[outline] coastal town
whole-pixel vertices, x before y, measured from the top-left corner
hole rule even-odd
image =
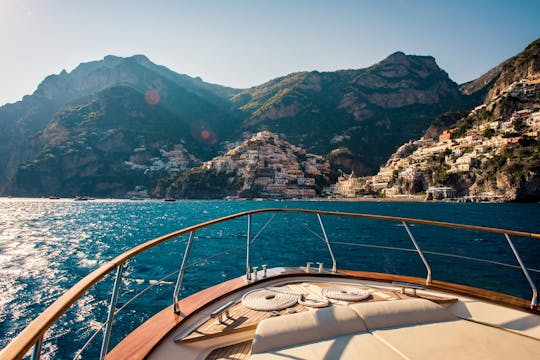
[[[478,185],[487,164],[511,149],[536,142],[540,137],[540,110],[534,101],[540,93],[540,78],[533,81],[522,81],[514,83],[504,92],[486,104],[482,104],[471,111],[461,125],[445,129],[436,137],[425,137],[401,145],[374,176],[357,177],[355,173],[336,172],[326,157],[309,153],[304,149],[288,142],[279,135],[264,130],[246,138],[243,142],[227,144],[229,150],[224,154],[203,163],[188,152],[182,144],[162,147],[156,157],[144,146],[134,149],[132,156],[123,165],[145,174],[162,172],[175,175],[193,169],[211,174],[223,175],[239,187],[233,195],[227,195],[228,198],[310,199],[317,198],[355,199],[386,198],[425,200],[468,201],[511,201],[515,195],[504,189],[487,190]],[[529,105],[508,115],[494,116],[504,100],[516,100]],[[504,160],[508,166],[537,160],[521,156],[507,156]],[[127,194],[134,197],[148,197],[149,190],[142,185]],[[452,178],[457,179],[454,185]]]
[[[467,118],[474,120],[473,125],[464,131],[456,127],[445,130],[435,139],[426,137],[402,145],[380,169],[376,175],[368,177],[357,177],[354,173],[346,176],[341,176],[333,187],[327,190],[330,194],[346,197],[356,197],[360,194],[376,194],[387,197],[407,197],[415,194],[428,200],[487,201],[500,201],[511,200],[511,194],[492,191],[474,192],[475,188],[471,187],[472,191],[466,191],[441,183],[453,174],[460,175],[479,173],[486,163],[509,148],[534,142],[539,139],[540,127],[540,113],[537,106],[533,109],[528,107],[515,111],[509,117],[499,116],[492,120],[486,115],[493,113],[496,107],[502,99],[509,98],[530,104],[540,93],[540,78],[533,81],[522,81],[513,83],[506,91],[487,104],[480,105],[471,111]],[[525,160],[515,157],[507,157],[506,162],[511,165]],[[436,167],[439,171],[438,178],[433,176]]]
[[[234,173],[236,177],[241,179],[242,184],[239,194],[253,194],[257,196],[276,198],[312,198],[317,196],[317,190],[321,184],[329,183],[330,164],[323,156],[307,153],[306,150],[282,140],[278,135],[265,131],[261,131],[227,152],[223,155],[204,163],[201,168],[227,174]]]
[[[158,179],[177,179],[183,174],[197,173],[209,178],[224,178],[223,191],[207,188],[210,181],[200,181],[193,185],[193,179],[175,185],[179,190],[172,197],[191,197],[195,193],[206,197],[289,199],[367,199],[371,198],[460,201],[507,201],[515,199],[516,195],[507,184],[499,185],[507,181],[487,179],[490,162],[503,162],[508,166],[533,168],[539,159],[521,153],[527,150],[529,145],[538,143],[540,129],[540,77],[515,82],[483,104],[475,108],[452,126],[442,129],[436,134],[409,141],[397,149],[375,175],[360,177],[353,172],[332,165],[326,156],[309,153],[306,149],[286,141],[286,134],[276,134],[266,130],[251,134],[246,132],[243,141],[223,143],[226,153],[204,162],[189,152],[183,143],[158,145],[146,142],[143,136],[139,138],[140,146],[133,149],[129,159],[123,162],[123,166],[146,177]],[[129,198],[141,199],[171,195],[166,191],[158,192],[147,184],[140,183],[125,194]],[[184,186],[192,187],[192,192],[181,192]]]

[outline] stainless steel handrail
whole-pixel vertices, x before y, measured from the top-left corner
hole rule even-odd
[[[332,272],[337,272],[337,265],[336,260],[329,241],[327,236],[325,228],[321,218],[320,214],[317,214],[317,216],[324,238],[324,240],[328,248],[332,261]]]
[[[178,314],[180,311],[178,307],[178,295],[181,288],[182,283],[190,252],[193,241],[195,231],[190,231],[189,239],[186,245],[186,249],[184,255],[179,272],[176,284],[174,289],[173,296],[173,311]]]
[[[251,225],[252,215],[248,213],[247,220],[247,224],[246,245],[246,278],[249,282],[251,279],[250,256],[251,235]]]
[[[36,360],[40,358],[41,351],[43,342],[43,336],[38,339],[38,340],[35,344],[32,353],[31,360]]]
[[[460,259],[487,263],[495,265],[507,267],[517,269],[521,269],[521,266],[500,262],[460,255],[454,254],[450,254],[424,250],[423,253],[426,254],[435,255],[443,257],[448,257]],[[361,243],[355,243],[339,241],[331,241],[332,244],[341,245],[351,246],[356,247],[362,247],[378,249],[392,250],[410,252],[417,252],[416,249],[388,246],[380,245],[376,245]],[[531,272],[540,273],[540,269],[530,268],[526,269]]]
[[[117,302],[120,288],[122,280],[123,264],[117,265],[116,275],[111,296],[111,297],[106,324],[100,354],[100,360],[104,359],[107,353],[113,324],[116,307]]]
[[[77,351],[72,360],[76,360],[80,359],[81,355],[102,330],[104,329],[107,324],[108,323],[102,323],[94,332],[81,348]]]
[[[318,218],[322,215],[339,216],[419,224],[504,234],[507,239],[512,235],[540,239],[540,234],[501,229],[408,218],[365,214],[312,210],[276,208],[246,211],[185,228],[144,243],[129,250],[94,271],[74,286],[63,296],[56,301],[37,318],[18,336],[4,349],[0,353],[0,358],[4,355],[15,358],[21,358],[34,345],[34,357],[38,359],[44,334],[69,307],[99,281],[115,269],[119,270],[127,260],[159,244],[190,232],[191,241],[195,231],[216,224],[245,216],[248,216],[248,232],[246,238],[246,250],[247,265],[249,265],[249,247],[252,241],[250,237],[251,218],[253,214],[265,213],[294,213],[315,214]],[[533,291],[532,307],[537,306],[537,291],[517,251],[510,240],[508,240],[513,252]],[[174,304],[178,302],[177,296],[181,286],[183,273],[187,267],[187,260],[189,256],[190,243],[186,250],[173,296]],[[110,315],[107,321],[107,327],[112,327],[116,304],[114,290],[111,298]],[[335,261],[323,224],[324,239],[328,246],[334,265]],[[422,250],[418,247],[416,251],[420,254]],[[104,348],[106,353],[109,340]]]
[[[409,227],[405,221],[402,221],[402,223],[405,228],[408,235],[417,251],[417,252],[425,266],[427,271],[426,284],[427,285],[431,284],[432,280],[432,271],[430,266],[423,254],[423,253],[420,247],[416,241]]]
[[[504,233],[505,237],[508,242],[511,249],[523,272],[532,289],[533,295],[531,302],[531,308],[534,308],[538,303],[538,294],[537,289],[528,272],[518,252],[508,234]]]

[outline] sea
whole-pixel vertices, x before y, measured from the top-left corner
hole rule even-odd
[[[493,204],[476,203],[312,201],[143,201],[101,200],[87,201],[1,198],[0,203],[0,348],[4,347],[28,324],[68,289],[102,264],[131,248],[161,235],[212,219],[252,209],[267,208],[293,208],[377,214],[484,226],[540,233],[540,205],[519,203]],[[411,224],[409,228],[432,268],[434,279],[454,282],[502,292],[530,299],[532,291],[503,235]],[[335,255],[338,268],[402,274],[425,277],[426,270],[402,223],[368,219],[340,218],[323,214],[321,219]],[[172,303],[174,285],[189,236],[180,236],[151,249],[126,263],[117,306],[118,312],[112,332],[110,350],[123,337],[152,315]],[[279,213],[273,217],[270,213],[253,215],[250,232],[252,242],[250,266],[305,266],[307,261],[323,263],[325,268],[331,267],[331,260],[319,221],[315,215]],[[196,231],[180,295],[181,298],[212,285],[245,274],[247,218],[242,218]],[[42,359],[98,358],[102,337],[100,329],[106,318],[114,275],[110,274],[73,305],[45,335]],[[540,287],[540,241],[525,237],[512,237],[514,242],[536,285]],[[77,352],[94,335],[93,339],[82,354]],[[145,289],[143,295],[130,300]]]

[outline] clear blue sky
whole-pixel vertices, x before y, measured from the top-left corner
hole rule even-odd
[[[460,83],[473,79],[507,58],[521,51],[526,45],[540,36],[540,0],[451,0],[378,0],[368,1],[326,0],[223,0],[219,1],[143,0],[0,0],[0,104],[20,100],[23,95],[32,93],[45,76],[65,70],[70,71],[82,62],[100,59],[109,54],[124,56],[144,53],[154,62],[168,67],[177,72],[200,77],[205,81],[241,88],[257,85],[275,77],[302,70],[329,70],[366,67],[399,50],[409,54],[433,55],[441,68],[445,69],[453,80]]]

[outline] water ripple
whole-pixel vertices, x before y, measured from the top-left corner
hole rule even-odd
[[[175,203],[110,201],[75,202],[67,200],[18,199],[0,199],[0,348],[4,346],[34,318],[70,287],[100,265],[136,245],[158,236],[205,220],[260,207],[296,207],[414,217],[540,232],[540,206],[533,204],[482,205],[476,204],[290,202],[206,201],[180,201]],[[142,321],[170,303],[174,278],[159,284],[158,279],[178,269],[187,236],[146,252],[126,264],[119,303],[123,303],[150,284],[157,284],[155,289],[133,303],[120,316],[113,332],[112,345]],[[320,232],[316,218],[305,215],[301,221],[292,221],[288,215],[280,215],[253,245],[253,265],[266,263],[270,266],[303,264],[306,260],[330,262],[325,248],[315,236],[305,230],[304,223],[316,233]],[[244,265],[243,251],[233,251],[225,257],[203,260],[210,254],[240,245],[245,241],[246,220],[237,219],[220,228],[214,227],[196,232],[190,263],[200,261],[196,268],[205,267],[201,273],[187,272],[182,295],[192,293],[228,277],[242,275]],[[110,275],[84,296],[46,333],[43,358],[69,358],[105,320],[113,276]],[[397,255],[393,253],[341,246],[335,249],[339,267],[360,268],[375,271],[402,272],[424,277],[423,265],[414,254]],[[373,242],[380,245],[411,246],[402,226],[388,226],[369,220],[364,220],[352,225],[341,220],[324,217],[331,240],[346,242]],[[473,252],[503,261],[513,261],[503,239],[471,233],[468,242],[456,234],[450,233],[452,252],[469,255]],[[506,272],[491,278],[479,272],[477,279],[471,279],[466,267],[443,261],[439,268],[434,268],[434,273],[443,279],[468,281],[480,279],[496,290],[501,288],[500,278],[511,278]],[[442,247],[442,239],[431,230],[416,225],[413,230],[419,242],[431,251],[449,251]],[[516,240],[525,262],[531,267],[540,268],[540,248],[538,242],[531,244]],[[254,217],[253,234],[269,219],[262,214]],[[99,335],[95,346],[84,353],[84,358],[95,358],[99,350]],[[509,291],[527,297],[529,290],[525,287],[511,287]],[[307,260],[304,251],[309,248],[313,252]],[[383,235],[375,238],[373,230]]]

